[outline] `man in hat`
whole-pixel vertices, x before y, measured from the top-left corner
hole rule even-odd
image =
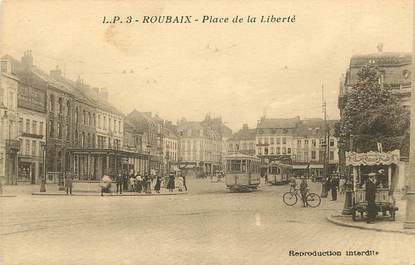
[[[377,188],[376,185],[376,178],[375,180],[376,173],[370,173],[366,182],[366,199],[368,203],[368,207],[367,212],[368,210],[367,219],[367,223],[373,224],[375,222],[377,211],[376,203],[375,201]]]

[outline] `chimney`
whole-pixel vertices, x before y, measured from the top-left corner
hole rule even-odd
[[[106,101],[108,101],[108,90],[105,88],[100,88],[99,91],[99,97],[105,100]]]
[[[1,60],[1,72],[8,73],[6,74],[11,74],[11,64],[9,60]]]
[[[59,65],[58,67],[57,65],[55,69],[50,71],[50,76],[54,79],[58,79],[62,77],[62,72],[60,68],[59,69]]]
[[[25,50],[23,57],[22,56],[21,61],[25,70],[31,70],[31,68],[33,65],[33,59],[32,52],[31,50],[27,50],[26,52]]]
[[[382,53],[383,51],[383,43],[378,43],[377,48],[378,53]]]

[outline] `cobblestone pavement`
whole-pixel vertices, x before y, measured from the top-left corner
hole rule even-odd
[[[224,183],[212,183],[206,180],[188,180],[189,193],[183,196],[135,197],[111,197],[21,196],[0,198],[1,208],[1,243],[0,264],[173,264],[302,264],[372,264],[405,265],[415,264],[415,236],[371,231],[337,226],[326,221],[324,216],[342,207],[342,201],[332,202],[325,198],[321,206],[317,209],[284,206],[281,198],[288,186],[264,186],[258,192],[244,193],[231,193],[226,191]],[[289,257],[289,250],[300,251],[343,251],[342,257]],[[345,250],[373,250],[379,252],[377,256],[365,257],[345,257]],[[312,190],[320,192],[316,186]]]

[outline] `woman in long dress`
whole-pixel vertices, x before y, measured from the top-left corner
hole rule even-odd
[[[156,182],[154,188],[154,190],[157,192],[155,193],[160,193],[161,183],[161,178],[158,176],[156,176]]]

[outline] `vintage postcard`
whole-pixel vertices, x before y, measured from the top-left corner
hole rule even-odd
[[[239,264],[415,265],[415,139],[415,100],[411,98],[415,70],[412,61],[414,49],[414,2],[410,0],[291,0],[263,1],[67,0],[1,0],[0,10],[0,265],[213,264]]]

